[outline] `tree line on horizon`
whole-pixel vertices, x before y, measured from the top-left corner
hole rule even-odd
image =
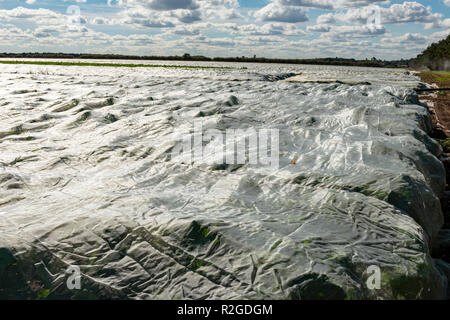
[[[410,66],[416,69],[424,69],[440,71],[450,71],[450,35],[444,39],[436,43],[432,44],[414,59],[411,59]]]
[[[327,58],[297,59],[269,58],[252,56],[254,57],[214,57],[214,58],[186,53],[180,56],[143,56],[112,54],[67,53],[0,53],[0,58],[32,58],[55,59],[94,59],[117,60],[144,60],[189,61],[233,62],[254,63],[304,64],[326,65],[349,66],[374,67],[405,68],[409,67],[422,70],[431,70],[450,71],[450,36],[436,43],[433,43],[415,58],[411,59],[391,60],[380,60],[376,58],[360,60],[348,58],[331,57]]]
[[[55,59],[96,59],[119,60],[150,60],[183,61],[200,61],[223,62],[265,63],[296,64],[336,65],[341,66],[383,67],[397,68],[398,67],[407,67],[410,60],[394,60],[392,61],[380,60],[376,58],[361,60],[337,57],[305,59],[284,59],[280,58],[250,57],[240,56],[242,57],[216,57],[212,58],[198,55],[191,55],[187,53],[181,56],[138,56],[130,55],[108,54],[91,54],[79,53],[75,54],[61,53],[39,53],[0,53],[0,58],[32,58]]]

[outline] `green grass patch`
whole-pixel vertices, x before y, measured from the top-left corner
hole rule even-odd
[[[443,146],[444,153],[450,153],[450,138],[446,138],[448,139],[441,139],[437,141],[441,144],[442,148]]]
[[[83,62],[73,62],[41,61],[15,61],[0,60],[0,64],[25,65],[33,65],[56,66],[73,66],[96,67],[113,67],[117,68],[121,67],[134,68],[164,68],[187,69],[234,69],[231,67],[205,66],[194,66],[172,65],[161,65],[139,64],[131,64],[109,63]]]
[[[433,72],[441,76],[450,78],[450,72],[442,71],[437,71]]]
[[[419,74],[419,77],[424,81],[428,83],[435,83],[441,88],[446,88],[450,87],[450,72],[434,71],[424,71]]]

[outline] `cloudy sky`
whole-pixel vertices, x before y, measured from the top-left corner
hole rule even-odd
[[[258,56],[291,58],[340,57],[396,59],[414,57],[430,43],[445,37],[450,33],[450,0],[410,1],[367,0],[0,0],[0,52],[60,52],[113,53],[147,55],[176,55],[186,53],[210,56]]]

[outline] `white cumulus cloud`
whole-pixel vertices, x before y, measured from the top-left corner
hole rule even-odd
[[[309,20],[307,16],[307,12],[304,8],[296,6],[284,6],[277,3],[272,3],[255,12],[254,16],[261,21],[268,21],[281,22],[294,23],[305,22]]]

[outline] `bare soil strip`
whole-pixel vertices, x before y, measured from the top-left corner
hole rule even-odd
[[[445,195],[441,202],[445,220],[444,229],[450,229],[450,92],[442,91],[438,91],[434,93],[423,95],[418,95],[421,102],[426,104],[432,116],[433,124],[433,128],[432,137],[438,141],[439,141],[443,148],[444,152],[441,159],[445,167],[447,174],[447,182]],[[450,72],[423,72],[418,75],[423,81],[437,88],[446,88],[450,87]],[[450,262],[450,251],[448,248],[444,247],[435,252],[433,256],[435,258],[439,258],[447,262]]]

